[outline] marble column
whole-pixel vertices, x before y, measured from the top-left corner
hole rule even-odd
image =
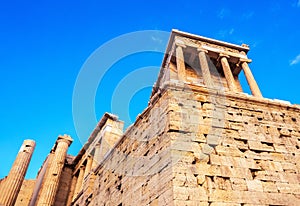
[[[250,88],[251,92],[253,96],[262,98],[262,95],[260,90],[249,67],[247,62],[241,60],[242,62],[242,68],[244,72],[245,76]]]
[[[8,175],[2,182],[0,186],[0,205],[10,206],[14,205],[21,187],[32,156],[35,146],[35,142],[32,140],[25,140],[22,145],[15,160],[11,169]]]
[[[98,166],[100,162],[100,157],[99,159],[100,155],[100,143],[97,143],[95,147],[94,155],[93,158],[92,169],[94,169]]]
[[[69,194],[67,202],[67,205],[71,205],[71,204],[75,190],[77,179],[77,178],[74,174],[72,180]]]
[[[210,69],[209,71],[209,66],[206,55],[207,51],[206,50],[198,49],[199,54],[198,54],[200,65],[200,66],[202,73],[203,78],[205,85],[209,88],[213,88],[213,82],[211,76]]]
[[[221,60],[221,62],[224,74],[230,91],[232,91],[236,92],[237,90],[235,84],[235,80],[234,78],[228,62],[227,57],[227,56],[221,54],[220,56]]]
[[[240,83],[238,76],[234,76],[235,82],[236,87],[238,92],[243,92],[243,89]]]
[[[76,185],[74,193],[73,200],[74,202],[74,200],[77,196],[81,190],[82,188],[84,176],[85,170],[85,166],[81,165],[79,169],[79,174],[78,176]]]
[[[176,43],[176,60],[177,70],[178,80],[183,81],[181,82],[185,82],[186,80],[186,76],[185,63],[184,59],[183,48],[187,47],[185,45],[180,43]]]
[[[71,137],[66,135],[62,136],[59,136],[56,142],[56,147],[55,149],[53,158],[50,164],[49,170],[46,177],[45,178],[44,183],[41,189],[39,198],[37,202],[37,206],[51,206],[54,204],[57,191],[61,174],[62,170],[64,166],[65,160],[67,153],[68,148],[72,142],[73,141]]]
[[[87,160],[84,174],[84,178],[86,178],[90,172],[92,167],[93,159],[91,156],[88,156],[86,162]]]

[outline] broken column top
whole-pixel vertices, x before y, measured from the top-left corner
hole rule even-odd
[[[50,152],[50,153],[55,151],[58,143],[62,141],[67,143],[69,147],[73,141],[73,140],[70,135],[65,134],[63,135],[59,135],[55,143]]]
[[[65,134],[63,135],[59,135],[57,139],[57,142],[61,140],[65,140],[69,145],[73,142],[73,138],[72,140],[71,136]]]
[[[34,142],[36,141],[29,139],[27,139],[23,141],[23,145],[28,146],[34,147],[36,143]]]

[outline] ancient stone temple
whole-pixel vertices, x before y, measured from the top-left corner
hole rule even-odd
[[[147,108],[137,117],[135,122],[123,132],[123,123],[117,116],[105,113],[76,157],[67,155],[67,149],[73,140],[69,135],[59,136],[55,144],[38,173],[36,180],[23,180],[34,146],[34,142],[24,143],[25,150],[21,149],[9,175],[0,182],[0,205],[69,205],[104,205],[119,206],[146,205],[150,206],[167,205],[233,206],[300,205],[300,105],[292,105],[288,102],[264,98],[249,67],[250,60],[247,55],[249,48],[246,44],[240,46],[175,30],[171,34],[158,78],[154,86]],[[238,75],[243,72],[250,88],[251,94],[244,93]],[[17,166],[22,171],[15,175]]]

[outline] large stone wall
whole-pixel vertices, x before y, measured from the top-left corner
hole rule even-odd
[[[172,202],[172,173],[170,153],[170,138],[168,132],[168,106],[170,99],[167,92],[163,96],[140,115],[134,125],[128,129],[112,151],[108,154],[95,173],[97,174],[93,190],[93,196],[89,205],[165,205]],[[75,204],[84,204],[76,202]]]
[[[88,199],[80,198],[74,205],[82,205],[86,204],[95,205],[208,205],[300,205],[300,199],[299,151],[300,141],[300,107],[266,99],[257,98],[241,93],[234,93],[209,90],[202,86],[183,84],[176,80],[171,80],[163,88],[159,98],[151,101],[150,105],[137,119],[134,125],[128,129],[113,149],[107,154],[96,171],[92,195]]]
[[[175,130],[172,134],[172,150],[174,162],[173,177],[174,201],[175,205],[300,205],[300,149],[300,107],[264,99],[260,99],[244,94],[234,94],[226,93],[226,97],[213,91],[209,92],[203,88],[191,85],[184,88],[173,87],[171,94],[177,99],[170,105],[174,107],[172,120],[176,121],[174,125]]]
[[[255,98],[246,94],[215,91],[207,89],[201,86],[183,84],[176,80],[171,80],[162,91],[161,96],[148,107],[137,119],[134,125],[127,130],[121,139],[100,164],[95,173],[96,177],[93,185],[93,194],[87,199],[81,198],[75,204],[82,205],[87,203],[91,205],[246,205],[298,205],[300,201],[299,149],[300,143],[300,107],[266,99]]]

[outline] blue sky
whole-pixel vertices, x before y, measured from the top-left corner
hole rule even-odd
[[[24,139],[30,138],[36,140],[37,145],[27,174],[27,178],[34,178],[39,168],[52,147],[59,134],[69,134],[73,137],[74,141],[68,152],[75,156],[82,145],[76,133],[72,113],[72,95],[77,76],[84,63],[97,48],[114,38],[126,33],[142,30],[160,30],[169,32],[173,28],[237,44],[245,43],[250,45],[251,50],[248,55],[253,61],[250,66],[265,97],[287,100],[291,102],[300,104],[298,85],[300,74],[300,1],[295,0],[235,1],[196,1],[145,1],[33,1],[1,1],[0,12],[0,92],[1,96],[0,107],[1,142],[0,159],[0,178],[6,176]],[[135,68],[161,64],[162,54],[154,54],[134,55],[121,60],[114,65],[100,84],[95,98],[96,118],[99,119],[105,111],[111,111],[110,107],[112,94],[122,77]],[[124,108],[130,115],[132,120],[147,104],[151,88],[147,87],[134,94],[128,108]],[[95,126],[87,123],[86,127],[90,130]],[[154,75],[158,74],[158,68],[153,70]]]

